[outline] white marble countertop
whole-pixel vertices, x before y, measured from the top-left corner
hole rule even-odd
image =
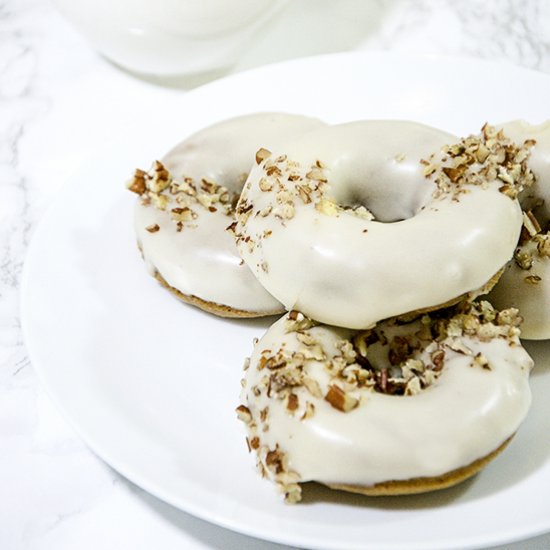
[[[3,195],[0,207],[0,549],[107,549],[111,548],[274,549],[282,546],[252,539],[206,523],[161,502],[124,479],[89,451],[48,398],[36,377],[22,341],[18,309],[18,286],[26,249],[36,223],[65,180],[110,133],[132,123],[138,112],[153,111],[158,101],[177,103],[186,90],[206,79],[143,80],[124,73],[99,56],[45,0],[0,0],[0,183]],[[312,54],[355,49],[367,49],[463,55],[508,61],[550,73],[550,6],[545,0],[427,0],[379,1],[347,0],[295,0],[245,54],[233,72],[266,63]],[[517,550],[550,548],[550,535],[505,546]]]

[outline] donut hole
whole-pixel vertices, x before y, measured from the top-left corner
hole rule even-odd
[[[374,384],[374,390],[381,393],[392,395],[412,395],[430,385],[438,376],[443,366],[444,354],[433,342],[432,325],[432,320],[426,317],[405,325],[388,325],[387,329],[376,328],[358,333],[353,340],[354,347],[357,354],[357,362],[373,374]]]
[[[364,164],[352,162],[348,165],[336,168],[332,175],[337,177],[341,181],[332,187],[337,190],[335,198],[339,205],[346,209],[356,209],[361,206],[367,209],[377,222],[392,223],[401,221],[414,217],[429,201],[435,188],[431,180],[420,178],[413,178],[413,172],[418,171],[407,164],[389,160],[387,165],[381,164],[376,165],[376,169],[366,168]]]
[[[322,166],[328,182],[327,194],[343,207],[351,209],[363,206],[372,213],[377,221],[391,223],[411,218],[428,202],[435,188],[433,182],[424,177],[424,166],[421,162],[446,144],[455,140],[453,136],[432,128],[411,122],[392,120],[371,120],[345,123],[313,131],[303,135],[289,146],[285,152],[294,160],[301,162],[305,166]]]

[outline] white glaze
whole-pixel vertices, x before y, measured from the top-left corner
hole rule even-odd
[[[363,388],[349,392],[360,400],[357,408],[345,413],[334,408],[322,397],[313,397],[304,386],[292,387],[302,407],[307,400],[315,406],[315,412],[310,418],[301,419],[303,407],[291,414],[287,409],[286,400],[253,391],[269,373],[268,368],[258,369],[262,350],[276,350],[284,347],[286,352],[303,352],[305,348],[296,337],[296,332],[286,332],[286,316],[274,324],[255,346],[245,377],[246,382],[242,400],[250,410],[261,445],[273,450],[277,446],[288,457],[288,471],[297,473],[300,481],[314,480],[329,484],[350,484],[366,486],[385,481],[437,476],[469,464],[493,451],[515,432],[527,413],[531,400],[528,379],[533,362],[514,335],[509,341],[501,336],[482,343],[475,336],[463,337],[462,341],[474,354],[481,352],[489,360],[490,370],[474,364],[472,356],[446,349],[444,366],[441,375],[427,388],[414,395],[391,396]],[[352,334],[349,330],[320,325],[307,331],[321,342],[329,361],[341,353],[337,348],[338,342]],[[306,362],[304,372],[319,383],[323,396],[327,393],[328,385],[335,382],[321,361],[311,360]],[[260,411],[268,407],[265,423],[260,418]]]
[[[145,206],[138,199],[135,212],[135,227],[144,258],[151,273],[158,271],[169,284],[184,294],[196,296],[206,301],[245,311],[262,314],[282,311],[282,307],[258,282],[246,265],[242,265],[233,237],[226,229],[234,220],[220,211],[211,213],[197,203],[198,218],[179,232],[168,211],[162,211],[151,205]],[[203,177],[227,188],[238,194],[259,147],[274,147],[290,137],[323,124],[318,120],[295,115],[272,113],[260,113],[228,120],[207,128],[186,139],[169,152],[162,160],[176,181],[186,176],[199,183]],[[145,228],[156,223],[161,228],[157,233],[150,233]]]
[[[328,194],[343,205],[359,201],[372,211],[378,219],[392,223],[365,220],[348,211],[332,217],[316,211],[315,204],[297,204],[294,217],[284,222],[272,215],[265,217],[255,214],[270,206],[277,208],[276,186],[272,192],[261,192],[258,182],[264,175],[263,164],[253,167],[239,204],[253,204],[252,216],[242,217],[237,232],[258,242],[258,246],[250,246],[243,238],[238,244],[242,256],[264,286],[289,309],[296,309],[315,319],[326,323],[353,328],[367,327],[384,318],[444,303],[462,294],[479,289],[511,258],[521,227],[521,211],[518,204],[498,191],[499,183],[488,188],[473,187],[456,202],[448,197],[430,198],[435,186],[423,176],[420,161],[456,139],[448,134],[416,123],[396,121],[370,121],[344,124],[314,131],[288,145],[284,152],[291,160],[299,162],[305,171],[319,159],[323,163],[328,180]],[[284,180],[285,188],[295,190],[295,183]],[[269,238],[261,238],[265,231],[273,231]]]
[[[499,308],[512,306],[518,308],[524,318],[521,338],[538,340],[550,338],[550,258],[538,255],[534,243],[529,243],[528,248],[532,252],[533,264],[529,270],[521,269],[513,259],[507,264],[505,272],[489,296],[492,303]],[[519,143],[532,138],[536,141],[529,159],[529,166],[537,178],[534,185],[520,195],[520,202],[525,210],[532,210],[544,230],[550,221],[550,121],[535,126],[520,120],[506,123],[500,126],[508,137]],[[540,281],[534,285],[528,277],[540,277]],[[542,200],[543,204],[537,204]]]

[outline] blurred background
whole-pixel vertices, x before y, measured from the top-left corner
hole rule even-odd
[[[219,13],[211,21],[200,0],[188,3],[190,12],[181,12],[186,1],[157,3],[154,11],[146,2],[61,0],[0,0],[0,275],[0,549],[173,548],[274,549],[281,547],[241,536],[198,520],[151,497],[119,476],[86,448],[45,394],[37,380],[22,342],[18,306],[18,289],[26,249],[36,223],[68,177],[107,139],[144,117],[153,116],[159,104],[176,105],[189,90],[218,78],[272,63],[310,55],[359,50],[462,56],[507,62],[550,73],[550,2],[543,0],[294,0],[287,2],[226,2],[242,12]],[[140,22],[175,25],[179,16],[190,25],[186,35],[166,44],[166,36],[154,37],[154,31],[140,28]],[[173,51],[179,39],[214,44],[199,55],[166,58],[165,47]],[[549,536],[506,546],[518,550],[550,548]],[[158,38],[157,46],[147,47],[148,59],[132,54],[135,44]],[[108,21],[128,24],[128,37]],[[175,16],[163,23],[159,6]],[[228,25],[209,35],[210,25]],[[212,2],[222,11],[224,2]],[[550,119],[550,107],[543,117]]]

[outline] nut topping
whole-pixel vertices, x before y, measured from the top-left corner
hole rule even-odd
[[[183,224],[195,220],[198,216],[197,212],[199,208],[208,213],[214,213],[221,210],[225,215],[233,216],[234,211],[233,206],[234,198],[226,188],[204,178],[200,182],[197,187],[192,178],[184,176],[181,180],[175,181],[170,173],[160,161],[155,161],[148,172],[139,169],[135,171],[133,178],[128,184],[128,189],[140,195],[144,206],[150,205],[162,211],[170,210],[171,218],[177,225],[177,231],[183,230]],[[196,192],[199,187],[200,192]]]
[[[324,398],[325,400],[329,402],[331,406],[343,412],[348,412],[357,407],[360,401],[356,398],[343,391],[338,385],[331,384],[327,393]]]
[[[514,199],[523,188],[531,186],[534,180],[534,176],[526,163],[533,143],[527,141],[519,147],[505,137],[503,132],[485,124],[479,136],[470,136],[461,140],[458,144],[454,144],[443,148],[441,156],[422,161],[424,175],[432,180],[437,184],[436,197],[449,194],[456,199],[467,190],[466,186],[472,185],[485,187],[489,183],[497,180],[503,183],[498,187],[502,193]]]
[[[144,228],[150,233],[155,233],[159,231],[160,230],[160,226],[157,224],[152,224]]]
[[[264,148],[260,148],[256,153],[255,157],[256,163],[258,165],[265,160],[270,156],[271,156],[271,151],[268,150]]]

